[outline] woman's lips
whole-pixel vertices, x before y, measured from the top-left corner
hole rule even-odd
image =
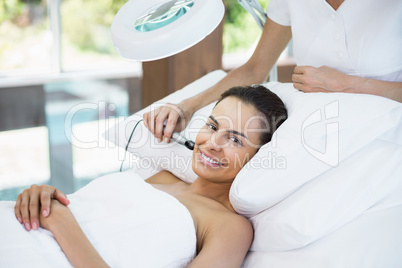
[[[215,160],[209,156],[205,154],[201,151],[200,150],[199,160],[204,164],[208,166],[215,167],[219,167],[223,164]]]

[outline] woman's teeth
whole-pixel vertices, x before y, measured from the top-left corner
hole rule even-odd
[[[220,165],[220,163],[208,157],[201,153],[201,155],[202,159],[203,159],[208,162],[213,164]]]

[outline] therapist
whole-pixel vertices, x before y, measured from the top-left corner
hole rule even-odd
[[[228,75],[215,85],[201,93],[183,101],[178,104],[168,104],[148,113],[144,114],[144,123],[159,141],[170,142],[169,138],[174,130],[182,131],[195,111],[216,100],[225,90],[234,86],[262,83],[267,80],[269,72],[293,36],[294,52],[297,65],[292,76],[292,80],[295,88],[305,92],[340,92],[374,94],[402,102],[402,0],[304,0],[271,0],[267,10],[268,17],[261,38],[255,51],[249,61],[228,73]],[[162,130],[165,120],[167,125],[163,137]]]

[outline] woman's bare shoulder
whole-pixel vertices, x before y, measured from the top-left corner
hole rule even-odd
[[[147,183],[154,184],[171,184],[182,181],[174,175],[168,171],[161,171],[156,174],[152,176],[145,180]]]
[[[247,237],[253,236],[253,229],[252,225],[249,220],[244,217],[226,209],[218,209],[210,210],[208,209],[201,212],[204,215],[198,215],[200,220],[199,226],[204,230],[200,230],[203,234],[205,240],[209,236],[215,237],[226,238],[225,239],[233,235],[237,236],[240,235],[244,235]]]
[[[245,218],[237,214],[230,211],[223,212],[211,213],[203,222],[197,230],[197,244],[198,254],[195,260],[190,267],[240,267],[243,260],[253,240],[253,228],[250,222]],[[221,265],[216,266],[216,262]],[[213,263],[209,262],[214,259]]]
[[[237,233],[238,232],[250,231],[252,232],[253,230],[252,225],[249,220],[242,216],[230,211],[226,211],[228,212],[220,213],[215,219],[215,221],[211,220],[211,224],[216,226],[216,229],[220,230],[225,229],[229,230],[228,231]]]

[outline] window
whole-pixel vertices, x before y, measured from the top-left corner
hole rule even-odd
[[[5,0],[0,5],[0,77],[5,75],[11,71],[22,73],[37,73],[50,72],[52,65],[52,34],[48,22],[48,9],[45,1],[27,1]]]
[[[98,69],[133,68],[133,66],[139,69],[141,68],[140,63],[130,62],[119,57],[113,46],[110,33],[110,26],[116,13],[127,1],[125,0],[106,0],[102,1],[94,0],[63,0],[60,7],[61,27],[61,61],[62,69],[66,71],[78,71],[90,69]]]
[[[104,118],[124,117],[128,115],[128,94],[140,98],[140,86],[138,82],[141,71],[141,63],[128,61],[120,58],[114,50],[110,36],[110,26],[116,12],[127,1],[123,0],[50,0],[2,0],[0,4],[0,145],[2,157],[0,163],[0,200],[14,200],[21,190],[32,184],[51,183],[68,193],[78,189],[92,179],[100,175],[118,170],[120,163],[117,148],[109,144],[101,148],[84,148],[71,143],[70,135],[74,135],[81,140],[93,140],[96,135],[96,142],[103,142],[101,132],[107,127],[99,124]],[[70,133],[65,128],[66,117],[78,105],[82,108],[75,112],[69,126]],[[87,136],[91,132],[95,136]]]
[[[32,75],[60,74],[81,71],[108,70],[120,70],[139,73],[141,69],[141,64],[137,62],[130,62],[118,56],[113,46],[110,36],[110,26],[115,15],[119,9],[126,1],[120,0],[107,0],[103,1],[89,0],[54,0],[50,1],[42,0],[3,0],[0,6],[0,77],[24,77]]]
[[[0,200],[14,200],[21,191],[33,184],[52,184],[66,193],[70,193],[77,190],[96,177],[119,170],[124,154],[121,149],[104,139],[102,134],[114,124],[128,116],[128,94],[129,88],[132,83],[128,83],[129,79],[82,79],[78,81],[71,81],[49,82],[41,86],[12,88],[0,88],[0,146],[1,150],[0,165]],[[41,99],[32,103],[32,99]]]

